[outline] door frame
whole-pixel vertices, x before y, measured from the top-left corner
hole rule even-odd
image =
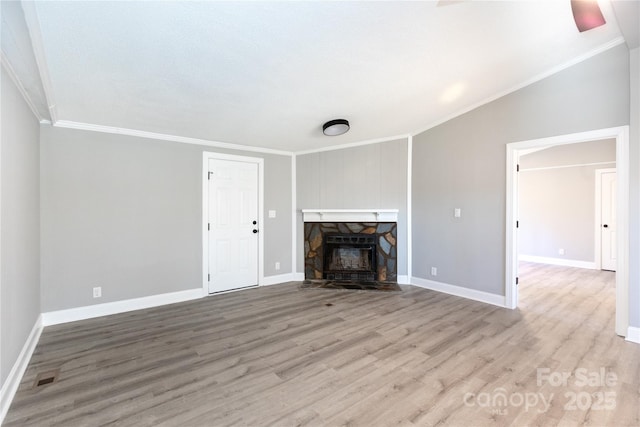
[[[518,202],[517,167],[520,151],[526,149],[548,146],[554,146],[592,141],[604,139],[616,139],[617,199],[617,220],[618,232],[617,249],[616,294],[615,333],[621,336],[628,336],[629,300],[629,145],[629,126],[622,126],[538,139],[510,143],[506,145],[506,205],[505,238],[505,303],[508,308],[514,309],[518,307],[516,281],[518,266],[518,259],[516,239],[516,227]]]
[[[616,172],[617,176],[617,168],[604,168],[595,170],[595,199],[594,244],[594,254],[595,268],[599,271],[602,267],[602,262],[601,233],[602,229],[601,224],[601,218],[602,214],[601,209],[602,199],[601,186],[602,174]],[[617,211],[616,213],[616,222],[617,220]]]
[[[202,178],[202,251],[203,255],[202,262],[202,287],[204,296],[214,295],[246,289],[246,288],[237,289],[220,292],[213,294],[209,294],[209,282],[208,278],[209,257],[208,220],[209,216],[208,165],[210,159],[236,161],[257,164],[258,168],[258,278],[258,287],[264,283],[264,208],[264,158],[243,156],[204,151],[203,155]]]

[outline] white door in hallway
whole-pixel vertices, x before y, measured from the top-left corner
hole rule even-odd
[[[600,228],[601,240],[601,269],[615,271],[617,267],[617,255],[616,251],[617,243],[616,210],[617,179],[615,170],[601,174],[600,186],[601,194],[601,224]]]
[[[208,199],[209,231],[209,293],[212,293],[258,285],[258,260],[259,256],[258,221],[258,163],[231,160],[209,159],[209,195]]]

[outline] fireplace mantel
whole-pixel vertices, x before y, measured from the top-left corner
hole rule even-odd
[[[304,222],[397,222],[399,209],[302,209],[303,219]]]

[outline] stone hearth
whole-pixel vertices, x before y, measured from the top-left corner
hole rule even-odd
[[[375,235],[377,244],[376,259],[377,281],[397,283],[397,223],[393,222],[304,222],[304,229],[305,280],[316,280],[323,279],[324,260],[323,239],[327,233],[362,234]]]

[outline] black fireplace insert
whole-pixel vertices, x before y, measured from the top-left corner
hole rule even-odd
[[[377,270],[376,265],[377,255],[376,236],[369,234],[354,234],[326,233],[323,237],[323,251],[324,257],[323,278],[329,280],[362,281],[377,281]]]

